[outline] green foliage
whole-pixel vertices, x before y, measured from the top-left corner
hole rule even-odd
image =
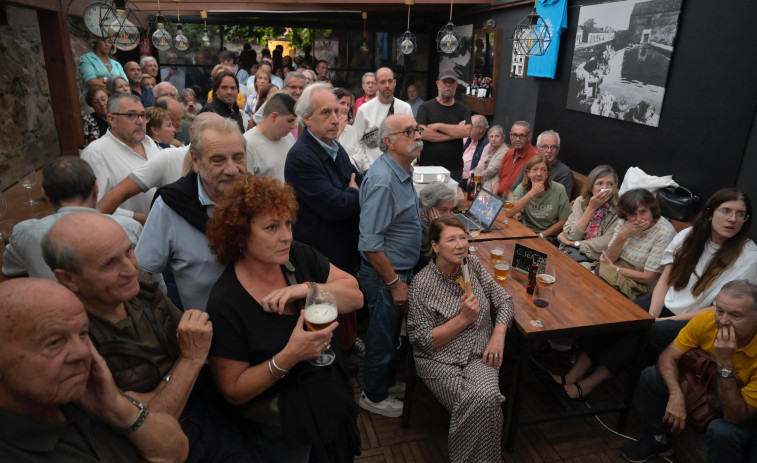
[[[274,27],[250,26],[240,26],[236,25],[225,29],[225,41],[231,41],[237,38],[252,42],[256,42],[262,46],[266,46],[268,41],[275,40],[283,40],[291,42],[295,48],[300,48],[307,43],[312,43],[313,30],[308,28]],[[327,37],[331,32],[331,30],[325,31]]]

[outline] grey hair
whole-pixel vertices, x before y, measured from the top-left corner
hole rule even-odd
[[[557,143],[558,147],[561,145],[560,136],[556,131],[552,130],[547,130],[540,133],[537,138],[536,143],[537,146],[541,144],[542,137],[546,135],[553,135],[557,139]]]
[[[301,79],[306,81],[306,77],[305,76],[302,72],[295,71],[291,71],[287,73],[283,82],[283,87],[287,87],[292,78],[296,78]]]
[[[502,126],[497,124],[498,125],[494,125],[489,128],[487,133],[491,133],[494,131],[499,131],[501,135],[505,136],[504,135],[504,130]]]
[[[59,269],[70,272],[76,275],[81,275],[82,270],[72,246],[67,243],[59,243],[49,238],[50,230],[44,236],[41,243],[42,258],[52,271]]]
[[[365,84],[365,79],[368,77],[374,77],[375,80],[376,74],[373,72],[367,72],[365,73],[364,73],[361,79],[361,84]]]
[[[212,117],[192,125],[192,134],[191,136],[189,150],[198,160],[203,159],[203,152],[202,135],[207,129],[212,129],[223,134],[227,134],[238,137],[242,146],[246,146],[245,140],[235,119],[221,117]]]
[[[396,140],[396,135],[391,133],[392,130],[386,118],[380,125],[377,133],[379,149],[383,152],[385,152],[389,149],[383,139],[388,136],[393,140]]]
[[[528,131],[528,133],[531,133],[530,123],[526,121],[520,120],[513,123],[512,126],[513,127],[517,125],[526,127]]]
[[[757,311],[757,286],[749,281],[744,279],[739,280],[731,280],[721,287],[720,293],[727,293],[734,298],[738,298],[746,296],[750,296],[753,301],[752,308]]]
[[[424,187],[419,194],[419,201],[421,210],[424,211],[436,206],[445,201],[454,200],[457,206],[458,198],[454,191],[447,187],[445,183],[436,181]]]
[[[161,82],[156,85],[152,88],[153,95],[156,99],[158,96],[158,92],[160,87],[165,86],[171,86],[176,94],[178,99],[179,95],[178,90],[174,85],[169,82]]]
[[[333,95],[336,101],[336,96],[333,89],[327,84],[320,82],[316,82],[306,87],[295,106],[295,114],[298,116],[300,123],[305,124],[303,118],[311,116],[315,110],[315,106],[313,101],[313,97],[316,92],[321,92],[326,91]]]
[[[147,62],[154,61],[157,63],[157,61],[154,57],[150,56],[145,56],[144,58],[143,56],[139,62],[140,68],[143,68]]]
[[[481,115],[474,115],[473,117],[477,119],[479,122],[474,124],[475,127],[483,127],[486,131],[489,127],[488,121],[485,116]]]
[[[306,74],[310,74],[312,77],[313,78],[317,80],[317,75],[314,70],[308,69],[306,69],[302,71],[303,75]]]
[[[134,102],[141,104],[143,104],[139,96],[131,94],[115,94],[109,98],[107,105],[107,113],[110,114],[120,112],[121,100],[125,99],[129,99]]]

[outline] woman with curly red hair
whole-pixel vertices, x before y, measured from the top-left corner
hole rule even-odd
[[[355,278],[329,263],[328,259],[314,249],[292,240],[292,226],[297,209],[293,190],[275,179],[247,175],[245,180],[228,189],[215,209],[207,230],[210,248],[220,262],[229,265],[211,290],[207,311],[214,325],[214,337],[209,358],[209,365],[217,386],[227,401],[238,406],[242,416],[257,423],[269,441],[271,453],[277,461],[308,461],[311,453],[333,462],[351,461],[360,450],[360,441],[356,423],[357,410],[349,377],[343,366],[337,349],[337,361],[328,366],[313,366],[307,360],[316,359],[329,344],[337,321],[320,331],[312,332],[303,330],[303,303],[311,285],[326,285],[334,291],[339,313],[348,313],[361,307],[364,300]]]

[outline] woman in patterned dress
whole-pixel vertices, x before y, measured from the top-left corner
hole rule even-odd
[[[410,307],[407,324],[408,332],[413,347],[417,373],[434,395],[451,413],[448,445],[451,462],[501,462],[502,405],[505,398],[500,392],[498,379],[505,341],[506,330],[513,317],[513,306],[511,297],[490,275],[475,256],[467,256],[471,293],[463,290],[464,272],[460,261],[468,255],[468,242],[463,224],[455,216],[438,218],[430,225],[429,238],[435,257],[414,279],[410,288]]]

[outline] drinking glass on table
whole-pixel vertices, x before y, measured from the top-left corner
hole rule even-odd
[[[501,245],[493,245],[490,251],[490,259],[492,264],[495,265],[503,261],[504,249]]]
[[[546,261],[542,263],[537,271],[536,278],[537,285],[534,289],[533,298],[533,302],[537,308],[537,318],[530,321],[531,325],[536,327],[543,328],[544,324],[541,315],[541,310],[549,307],[554,294],[553,287],[556,280],[554,266],[551,262]]]
[[[323,285],[314,285],[310,288],[306,300],[304,317],[306,326],[309,331],[317,331],[326,328],[337,319],[338,313],[335,296],[333,290]],[[330,349],[330,345],[327,345],[318,358],[309,361],[309,363],[315,366],[327,366],[334,362],[335,358],[335,353]]]
[[[469,219],[466,222],[466,229],[468,233],[471,237],[475,239],[481,232],[483,228],[481,221],[476,217],[472,215],[469,215],[465,218]],[[474,252],[479,249],[474,245],[470,245],[469,248],[469,252]]]
[[[507,280],[509,273],[509,264],[506,262],[502,262],[495,264],[494,268],[495,272],[495,279],[502,281]]]
[[[515,202],[510,199],[510,197],[505,197],[504,201],[503,208],[508,212],[514,208]],[[509,221],[507,217],[507,215],[503,223],[506,225],[509,225]]]
[[[31,191],[32,187],[36,184],[38,180],[36,171],[31,163],[22,167],[19,171],[17,175],[18,183],[28,190],[29,200],[24,202],[24,205],[31,206],[38,203],[38,201],[33,199],[31,195]]]

